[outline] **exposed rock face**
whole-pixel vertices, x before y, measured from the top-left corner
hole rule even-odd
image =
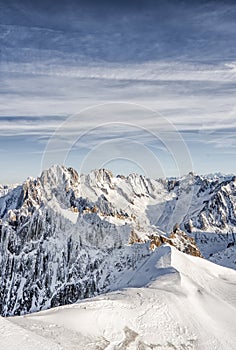
[[[0,314],[5,315],[20,314],[54,306],[69,303],[123,286],[122,278],[124,271],[131,271],[139,267],[152,252],[149,248],[150,243],[153,248],[165,243],[175,246],[183,252],[197,256],[202,256],[192,236],[203,251],[203,257],[219,259],[214,250],[207,253],[208,240],[201,237],[208,232],[229,233],[221,249],[233,249],[227,246],[232,240],[230,235],[235,229],[235,178],[221,180],[204,178],[191,174],[180,179],[170,180],[154,180],[133,174],[127,177],[121,176],[115,177],[105,169],[97,170],[88,175],[80,175],[72,168],[55,166],[46,171],[37,179],[27,179],[22,185],[5,188],[1,186],[0,201],[0,302]],[[169,236],[163,232],[169,233],[175,222],[180,222],[180,227],[176,226]],[[188,229],[188,236],[182,229]],[[186,207],[186,200],[190,201]]]
[[[162,245],[163,244],[168,244],[175,247],[176,248],[182,252],[190,255],[199,257],[203,257],[194,239],[186,234],[186,233],[179,229],[177,229],[172,232],[169,237],[167,237],[163,235],[152,235],[150,236],[151,244],[150,246],[152,250],[153,249]]]
[[[235,178],[230,179],[232,180],[224,181],[217,186],[211,194],[211,196],[208,201],[205,201],[203,207],[198,215],[192,219],[192,224],[195,228],[200,230],[207,231],[213,228],[215,232],[223,233],[227,233],[231,231],[236,225],[236,200],[235,202],[236,194],[236,183]]]
[[[43,208],[35,211],[23,225],[0,225],[0,250],[1,278],[0,293],[1,307],[0,311],[2,315],[16,315],[64,304],[72,303],[79,299],[86,298],[110,290],[124,270],[135,269],[150,253],[148,245],[123,246],[127,242],[130,232],[128,225],[124,225],[119,227],[100,218],[95,213],[78,215],[77,228],[70,221],[49,208]]]

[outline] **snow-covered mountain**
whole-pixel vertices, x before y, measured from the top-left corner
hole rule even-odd
[[[53,166],[36,179],[28,178],[22,185],[14,186],[0,196],[0,261],[1,265],[0,280],[0,314],[5,315],[17,315],[75,302],[82,299],[110,291],[120,289],[127,286],[126,279],[141,268],[152,255],[152,249],[166,243],[174,246],[181,251],[193,255],[206,257],[217,263],[231,267],[236,267],[234,239],[236,224],[236,182],[234,177],[224,179],[198,176],[191,173],[179,179],[154,180],[135,174],[114,177],[110,172],[104,169],[96,170],[87,175],[79,175],[74,169],[61,166]]]
[[[0,183],[0,197],[4,196],[10,191],[14,188],[17,187],[17,184],[9,185],[1,185]]]
[[[75,304],[24,316],[5,318],[0,318],[0,329],[2,333],[0,339],[0,349],[33,350],[37,349],[54,350],[76,350],[80,349],[93,350],[97,349],[108,350],[150,350],[154,349],[177,350],[234,350],[236,341],[235,315],[236,303],[235,293],[236,271],[219,266],[200,258],[184,254],[169,246],[163,246],[154,251],[139,268],[131,273],[124,273],[123,278],[126,288]]]

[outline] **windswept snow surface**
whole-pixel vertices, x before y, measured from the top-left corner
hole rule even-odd
[[[173,349],[182,350],[186,349],[205,350],[235,350],[236,338],[236,271],[216,265],[206,260],[184,254],[169,246],[162,246],[153,252],[140,268],[134,271],[133,275],[123,276],[125,288],[119,291],[110,293],[72,305],[60,307],[25,316],[6,318],[0,318],[0,348],[10,350],[14,349],[77,350],[83,349],[90,350],[124,350]]]
[[[155,238],[161,234],[168,238],[177,222],[183,233],[182,238],[174,236],[172,243],[182,251],[195,255],[198,248],[203,256],[215,263],[236,269],[235,249],[236,245],[236,177],[208,179],[191,173],[178,179],[151,179],[135,174],[127,176],[113,176],[111,172],[105,169],[94,170],[88,175],[78,174],[74,169],[56,165],[45,171],[36,179],[28,178],[23,184],[9,189],[3,186],[4,193],[0,198],[0,314],[4,316],[21,315],[72,303],[91,297],[120,289],[126,286],[122,276],[137,270],[151,255],[150,242],[158,246],[164,242]],[[196,240],[196,244],[188,239],[181,240],[186,233]]]

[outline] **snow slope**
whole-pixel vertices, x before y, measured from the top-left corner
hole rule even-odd
[[[81,349],[96,350],[128,350],[171,349],[182,350],[186,349],[203,350],[234,350],[236,342],[236,272],[216,265],[203,259],[184,254],[171,247],[166,245],[155,250],[140,268],[133,272],[132,276],[123,274],[123,282],[125,287],[119,291],[107,294],[69,306],[60,307],[30,315],[0,319],[0,348],[10,350],[14,349],[23,350],[39,349],[52,350],[56,349],[65,350]]]
[[[121,288],[124,284],[122,276],[135,270],[146,261],[151,254],[147,240],[156,246],[168,242],[184,252],[195,255],[199,253],[195,243],[181,229],[187,231],[197,242],[204,257],[225,266],[236,268],[235,254],[236,206],[236,177],[218,178],[205,178],[191,173],[179,179],[151,179],[135,174],[114,177],[110,171],[103,169],[92,171],[89,175],[78,174],[74,169],[61,166],[53,166],[36,179],[28,178],[23,184],[12,188],[0,197],[0,314],[4,316],[25,314],[71,303]],[[176,222],[180,224],[180,235],[167,237]]]

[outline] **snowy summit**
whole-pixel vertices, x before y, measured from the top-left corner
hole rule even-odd
[[[1,327],[5,335],[0,338],[0,343],[3,349],[8,341],[7,333],[15,333],[11,338],[12,348],[21,335],[20,349],[30,349],[42,343],[45,349],[151,349],[155,348],[170,349],[233,349],[235,342],[235,296],[236,271],[225,267],[235,268],[236,263],[235,252],[235,176],[224,178],[211,178],[190,174],[178,179],[151,179],[135,174],[127,176],[114,176],[106,169],[95,170],[87,175],[79,175],[74,169],[61,166],[54,166],[35,179],[29,178],[21,185],[9,187],[2,192],[0,197],[1,271],[1,316],[15,316],[5,319],[1,318]],[[35,314],[31,313],[50,308],[55,308]]]

